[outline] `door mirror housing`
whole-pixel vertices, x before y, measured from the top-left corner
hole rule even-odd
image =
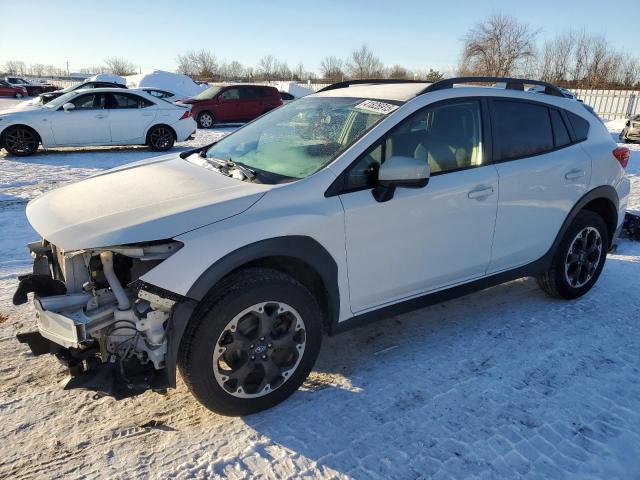
[[[378,185],[373,189],[372,193],[375,199],[379,202],[385,202],[393,198],[396,188],[421,188],[427,185],[430,177],[430,169],[427,161],[403,156],[392,156],[380,166],[378,174]]]
[[[72,103],[65,103],[64,105],[63,103],[62,109],[67,112],[72,111],[74,108],[75,110],[75,105]]]

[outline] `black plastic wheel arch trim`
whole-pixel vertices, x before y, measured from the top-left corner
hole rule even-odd
[[[232,252],[212,265],[201,275],[187,292],[187,296],[190,301],[177,303],[174,307],[168,328],[168,342],[166,362],[166,374],[169,385],[175,387],[176,362],[181,340],[187,325],[197,305],[211,290],[221,280],[230,273],[250,263],[271,257],[288,258],[301,262],[312,268],[319,276],[324,286],[327,297],[327,313],[326,324],[330,326],[337,322],[340,306],[340,299],[338,285],[338,266],[329,252],[319,243],[310,237],[304,236],[287,236],[268,239],[250,244]]]

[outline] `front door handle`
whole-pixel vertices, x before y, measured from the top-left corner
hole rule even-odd
[[[494,192],[494,187],[480,186],[473,190],[468,193],[468,198],[471,199],[482,199],[487,197],[493,194]]]
[[[103,114],[97,114],[96,113],[95,118],[102,119],[107,117],[107,115]]]
[[[568,180],[577,180],[585,176],[585,171],[580,169],[574,169],[572,170],[571,170],[565,174],[565,179]]]

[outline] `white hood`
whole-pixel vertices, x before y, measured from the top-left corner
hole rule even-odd
[[[174,154],[115,169],[57,189],[43,195],[28,204],[26,214],[33,228],[44,238],[65,251],[167,239],[243,212],[260,199],[271,186],[251,183],[231,178],[191,163]]]
[[[43,108],[41,104],[35,103],[31,104],[27,102],[23,102],[8,109],[0,110],[0,117],[8,115],[14,116],[17,114],[28,114],[36,111],[42,113]],[[2,126],[0,123],[0,127]]]

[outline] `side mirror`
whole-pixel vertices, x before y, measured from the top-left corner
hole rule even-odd
[[[385,202],[393,198],[396,188],[421,188],[427,185],[430,177],[430,169],[427,161],[416,159],[412,157],[394,156],[384,162],[380,167],[378,174],[378,185],[373,189],[372,193],[375,199],[379,202]]]
[[[75,109],[75,105],[72,103],[64,103],[62,107],[64,111],[66,111],[67,112],[72,110]]]

